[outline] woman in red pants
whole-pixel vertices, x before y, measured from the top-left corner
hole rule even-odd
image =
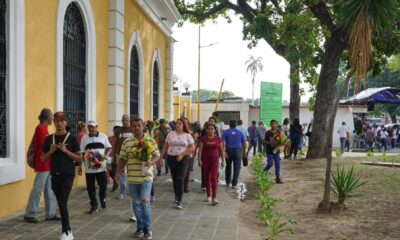
[[[206,202],[210,202],[214,205],[220,204],[219,203],[216,197],[218,184],[218,174],[220,165],[219,161],[219,157],[222,157],[221,167],[224,167],[225,159],[223,146],[222,141],[216,134],[216,126],[212,124],[207,124],[207,136],[202,137],[199,142],[199,152],[198,161],[200,168],[201,166],[205,175],[206,182],[207,198]]]

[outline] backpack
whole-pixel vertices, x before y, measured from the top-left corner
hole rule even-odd
[[[33,170],[35,167],[35,153],[36,145],[34,140],[34,136],[33,136],[30,144],[28,148],[27,155],[27,162],[28,166],[32,168]]]

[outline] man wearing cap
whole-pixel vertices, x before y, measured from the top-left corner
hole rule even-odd
[[[61,239],[66,240],[72,240],[73,236],[69,222],[68,203],[68,199],[72,188],[75,175],[75,163],[82,163],[82,157],[77,138],[71,134],[67,132],[66,128],[67,124],[67,119],[63,112],[56,112],[54,115],[54,124],[56,128],[56,132],[53,134],[48,136],[45,140],[41,157],[41,162],[51,161],[51,167],[50,172],[52,180],[52,188],[57,200],[61,216],[62,228],[62,234]]]
[[[86,181],[87,189],[90,200],[90,205],[89,214],[95,214],[98,210],[98,202],[96,198],[96,193],[95,182],[97,181],[99,188],[99,194],[100,202],[102,209],[106,208],[106,191],[107,187],[106,164],[106,160],[111,153],[112,147],[106,135],[98,131],[98,126],[96,120],[90,120],[87,125],[90,133],[82,138],[80,147],[81,151],[84,155],[83,159],[84,161],[86,176]]]

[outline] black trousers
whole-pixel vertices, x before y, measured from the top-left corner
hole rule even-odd
[[[173,181],[173,186],[177,202],[182,202],[182,198],[184,190],[184,181],[186,174],[188,170],[189,161],[189,157],[185,157],[179,162],[176,160],[177,156],[171,156],[169,154],[167,159],[171,174]]]
[[[88,194],[90,199],[90,203],[91,207],[96,208],[98,207],[98,203],[96,197],[96,193],[95,182],[96,180],[99,187],[99,193],[100,201],[104,201],[106,197],[107,179],[106,172],[104,171],[105,172],[93,173],[86,173],[86,182]]]
[[[74,178],[75,176],[71,174],[52,174],[52,189],[56,197],[61,217],[62,229],[62,233],[66,233],[71,230],[69,220],[68,205],[68,201],[69,197],[73,184]]]

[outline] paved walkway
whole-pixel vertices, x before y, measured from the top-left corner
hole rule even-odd
[[[238,194],[233,190],[220,186],[218,198],[221,203],[219,206],[212,206],[203,202],[205,195],[200,188],[198,167],[195,167],[195,173],[190,184],[190,193],[184,195],[184,210],[175,210],[174,197],[170,176],[165,174],[155,180],[156,201],[153,208],[153,239],[160,240],[237,240],[247,239],[256,240],[263,239],[260,233],[250,229],[242,224],[238,217],[240,205],[244,204],[237,199]],[[132,239],[132,235],[136,228],[136,224],[128,221],[132,213],[132,209],[130,205],[130,198],[122,200],[115,199],[116,194],[108,192],[108,206],[106,210],[100,210],[94,215],[86,214],[89,204],[86,190],[81,188],[74,191],[70,198],[69,205],[71,225],[75,239],[93,239],[100,240],[123,239]],[[33,239],[59,239],[61,224],[57,222],[44,222],[43,208],[41,208],[38,216],[41,221],[37,224],[29,224],[24,222],[22,213],[14,217],[0,221],[0,239],[14,240]],[[242,168],[242,178],[249,173]],[[222,174],[219,179],[225,179]]]

